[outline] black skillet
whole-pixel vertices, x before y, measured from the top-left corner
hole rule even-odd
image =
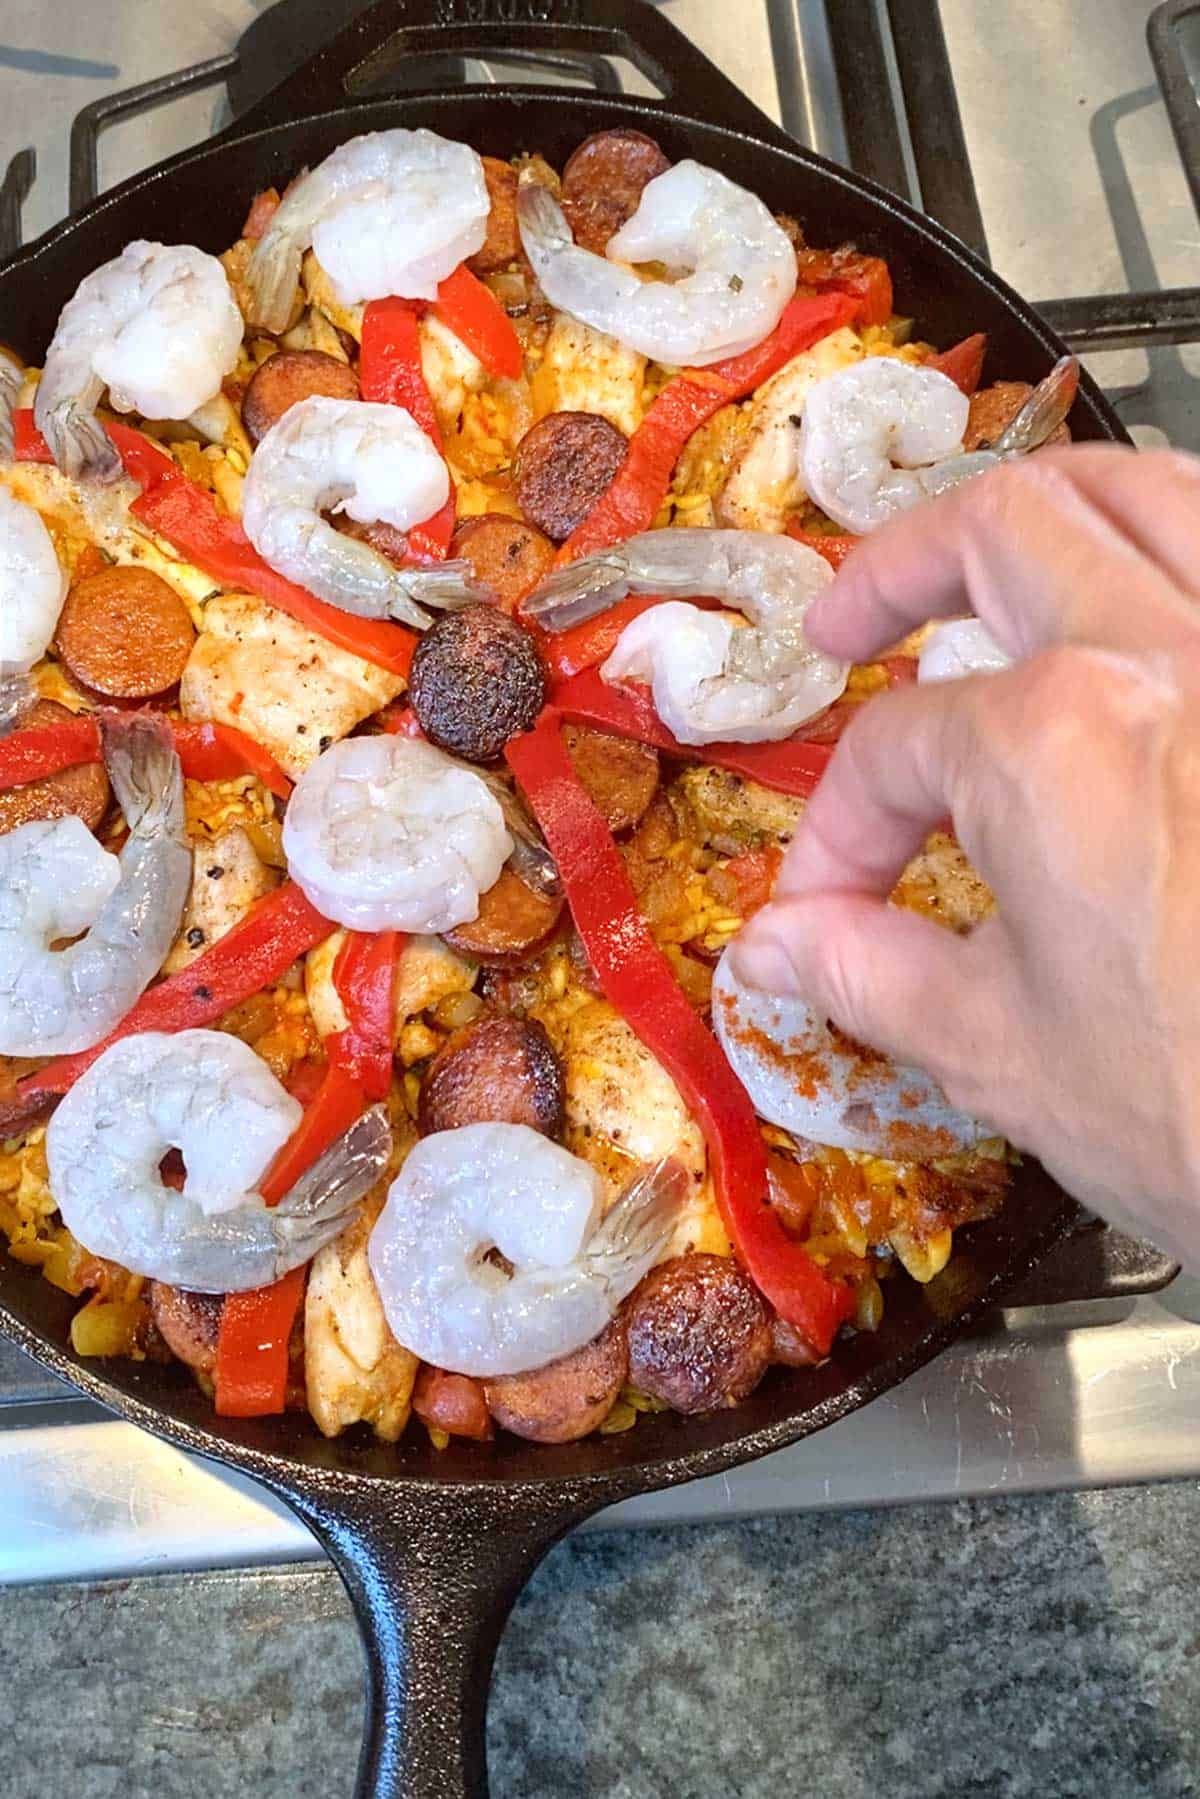
[[[416,1433],[400,1447],[380,1447],[358,1432],[329,1443],[300,1415],[260,1421],[222,1421],[180,1368],[79,1361],[69,1347],[70,1300],[30,1270],[0,1256],[0,1325],[24,1351],[115,1412],[176,1444],[253,1475],[298,1513],[327,1548],[350,1591],[367,1648],[368,1700],[358,1799],[486,1793],[484,1727],[489,1671],[503,1623],[523,1583],[554,1541],[591,1514],[631,1495],[711,1474],[796,1442],[893,1387],[970,1325],[1072,1225],[1077,1209],[1035,1164],[1022,1165],[1002,1216],[959,1233],[950,1265],[924,1289],[902,1279],[890,1284],[882,1330],[844,1343],[817,1372],[774,1372],[740,1408],[696,1420],[645,1416],[631,1433],[545,1449],[503,1437],[493,1447],[457,1443],[438,1455]],[[913,314],[930,339],[945,346],[978,329],[989,333],[989,375],[1038,380],[1063,349],[1035,313],[958,241],[880,188],[797,148],[661,16],[639,2],[600,0],[582,12],[571,0],[388,0],[372,8],[221,136],[123,184],[19,254],[0,273],[0,337],[40,360],[58,310],[84,275],[136,237],[191,241],[218,252],[236,237],[251,194],[316,162],[352,133],[388,126],[427,126],[501,157],[536,148],[558,166],[589,132],[629,124],[653,134],[673,159],[689,155],[722,169],[779,209],[797,214],[817,245],[851,240],[888,258],[901,311]],[[417,54],[443,57],[516,48],[627,56],[668,96],[662,103],[539,87],[470,89],[353,103],[395,77],[396,58]],[[1086,377],[1070,421],[1077,439],[1124,439],[1123,427]]]

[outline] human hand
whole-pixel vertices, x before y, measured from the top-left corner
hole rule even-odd
[[[732,952],[738,978],[761,989],[801,995],[853,1036],[932,1073],[951,1101],[1034,1153],[1073,1194],[1200,1268],[1200,647],[1200,460],[1171,453],[1081,446],[1004,467],[887,526],[860,546],[806,620],[813,644],[834,655],[865,661],[928,618],[975,612],[1018,665],[1003,673],[899,690],[872,700],[846,733],[787,853],[772,902],[744,928]],[[930,830],[949,813],[963,848],[997,895],[997,913],[965,939],[886,903],[889,891]]]

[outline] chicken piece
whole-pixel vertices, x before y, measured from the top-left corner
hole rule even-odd
[[[450,994],[470,992],[476,977],[476,969],[447,946],[439,936],[417,936],[407,938],[398,960],[394,990],[396,1040],[406,1023]],[[346,935],[338,930],[309,950],[305,964],[305,989],[308,1006],[319,1034],[324,1038],[346,1028],[347,1018],[333,982],[333,968]]]
[[[798,429],[808,391],[815,382],[863,358],[863,344],[855,332],[844,326],[818,342],[813,348],[796,356],[757,391],[750,406],[745,438],[733,457],[727,482],[715,502],[716,521],[726,527],[779,532],[789,516],[798,510],[805,497],[798,466]]]
[[[234,454],[241,464],[239,472],[244,473],[252,454],[252,446],[243,426],[238,409],[223,391],[220,391],[190,416],[184,425],[204,441]]]
[[[284,349],[303,351],[316,351],[333,357],[345,364],[349,359],[339,333],[322,312],[310,306],[304,313],[298,323],[279,340]]]
[[[616,340],[563,313],[557,313],[549,333],[540,365],[531,382],[535,417],[558,411],[577,411],[598,414],[609,420],[628,437],[634,433],[643,415],[642,393],[646,358],[619,344]]]
[[[410,1416],[411,1396],[420,1360],[396,1340],[388,1327],[367,1260],[367,1242],[384,1200],[382,1186],[350,1225],[312,1260],[305,1301],[305,1373],[308,1407],[321,1432],[330,1438],[358,1422],[368,1423],[381,1440],[394,1443],[401,1435]]]
[[[277,885],[280,876],[260,859],[243,827],[231,824],[213,839],[193,846],[193,874],[189,897],[178,937],[163,967],[167,974],[187,966],[233,928],[257,900]]]
[[[233,724],[268,749],[293,780],[325,749],[403,690],[403,680],[315,635],[282,612],[250,596],[228,595],[213,599],[204,610],[202,628],[181,680],[180,703],[184,717]]]
[[[991,891],[974,869],[956,839],[945,833],[936,832],[931,835],[923,849],[906,868],[891,896],[896,904],[920,913],[961,934],[966,934],[994,910],[995,904]]]
[[[790,841],[803,808],[803,800],[771,790],[731,772],[706,765],[697,765],[685,769],[671,786],[669,797],[684,834],[728,856],[742,851]]]
[[[420,319],[419,334],[422,374],[434,405],[440,429],[446,437],[454,435],[469,393],[479,392],[487,382],[487,372],[483,365],[452,331],[430,312]]]
[[[331,279],[311,249],[304,255],[301,272],[301,285],[303,296],[332,326],[347,333],[357,342],[361,343],[364,306],[360,304],[346,305],[338,299]],[[298,310],[290,325],[298,323],[300,314]]]

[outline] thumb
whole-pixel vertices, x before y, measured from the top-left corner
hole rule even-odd
[[[801,998],[848,1035],[905,1063],[920,1067],[939,1080],[970,1072],[972,1088],[978,1087],[981,1066],[995,1056],[994,1032],[987,1025],[997,1014],[986,998],[986,929],[967,940],[913,913],[866,894],[826,891],[774,901],[751,918],[729,950],[734,975],[744,984],[763,991]]]

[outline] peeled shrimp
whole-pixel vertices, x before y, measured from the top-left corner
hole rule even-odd
[[[0,1053],[17,1056],[49,1056],[87,1049],[102,1039],[126,1014],[160,968],[177,933],[190,882],[192,859],[184,831],[183,781],[179,761],[165,726],[136,715],[124,717],[101,715],[104,758],[112,786],[130,829],[119,858],[104,850],[78,816],[28,822],[0,836]],[[49,945],[61,938],[79,939],[57,952]]]
[[[298,1125],[303,1110],[250,1047],[227,1033],[189,1029],[174,1035],[149,1032],[126,1037],[106,1050],[63,1098],[47,1129],[46,1146],[51,1191],[68,1228],[85,1249],[146,1277],[203,1292],[243,1291],[267,1285],[308,1260],[343,1228],[352,1210],[379,1176],[390,1150],[390,1132],[381,1108],[368,1112],[320,1157],[277,1206],[268,1209],[256,1188],[271,1161]],[[171,1148],[181,1151],[187,1172],[182,1192],[164,1185],[159,1164]]]
[[[537,1368],[588,1343],[610,1322],[618,1305],[663,1253],[687,1179],[674,1163],[661,1163],[636,1178],[602,1221],[602,1179],[590,1165],[524,1124],[480,1123],[433,1134],[416,1143],[393,1184],[368,1246],[370,1265],[390,1327],[397,1338],[423,1359],[454,1372],[488,1378]]]
[[[977,617],[945,621],[932,631],[920,651],[918,663],[918,681],[926,682],[956,679],[967,675],[1000,672],[1012,665],[1013,659],[996,641]]]
[[[184,419],[212,399],[236,361],[244,326],[220,261],[190,245],[170,246],[139,240],[85,278],[61,312],[35,398],[35,418],[60,469],[68,476],[112,480],[121,472],[120,457],[93,414],[105,386],[113,409],[156,419]]]
[[[742,986],[734,975],[727,951],[716,968],[713,986],[713,1026],[724,1051],[762,1119],[819,1144],[899,1160],[936,1158],[966,1150],[997,1133],[985,1124],[952,1107],[936,1083],[921,1070],[905,1066],[844,1036],[800,999],[775,996]]]
[[[484,244],[489,203],[481,159],[473,149],[425,129],[395,129],[357,136],[345,143],[290,187],[250,260],[244,282],[250,297],[250,321],[276,333],[287,327],[303,254],[310,244],[344,306],[387,296],[434,299],[438,283]]]
[[[555,571],[525,604],[524,611],[550,630],[564,630],[597,614],[629,593],[704,595],[725,601],[745,614],[753,628],[741,629],[732,616],[676,602],[654,607],[627,625],[601,672],[605,681],[649,681],[660,718],[681,743],[779,740],[831,704],[843,691],[850,666],[814,650],[804,638],[803,620],[809,604],[832,580],[831,566],[814,550],[783,535],[732,530],[676,528],[647,532]]]
[[[1005,432],[990,448],[967,453],[961,449],[969,412],[969,400],[948,377],[933,368],[879,356],[866,358],[816,383],[809,392],[800,427],[799,462],[806,491],[828,516],[847,530],[863,535],[916,504],[997,466],[1001,460],[1039,448],[1067,417],[1078,386],[1078,365],[1074,357],[1063,358],[1031,394]]]
[[[562,208],[545,187],[524,181],[517,196],[521,242],[550,303],[653,360],[670,365],[707,364],[744,351],[761,341],[776,325],[797,284],[796,257],[789,238],[760,199],[715,170],[686,159],[647,183],[633,216],[610,239],[604,257],[576,246]],[[643,280],[627,265],[655,261],[691,271],[678,280]]]
[[[53,635],[66,593],[66,580],[49,533],[39,513],[0,486],[0,736],[13,727],[33,694],[27,675],[45,651]]]
[[[479,896],[493,885],[513,847],[499,802],[478,773],[450,760],[430,744],[402,737],[383,734],[343,740],[321,754],[297,782],[285,816],[283,842],[291,875],[322,914],[357,931],[396,929],[418,933],[441,932],[478,917]]]
[[[366,524],[381,521],[403,530],[432,516],[450,496],[450,478],[445,464],[426,435],[402,407],[313,396],[297,402],[266,433],[253,455],[242,489],[242,525],[255,548],[274,569],[335,606],[360,616],[399,619],[423,629],[431,620],[417,601],[438,605],[442,596],[462,601],[465,565],[455,562],[424,570],[400,570],[366,543],[339,532],[320,515],[329,509]]]

